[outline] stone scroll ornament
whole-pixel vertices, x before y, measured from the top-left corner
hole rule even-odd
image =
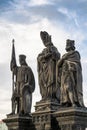
[[[35,88],[35,80],[34,75],[31,68],[27,65],[26,60],[26,56],[22,54],[18,56],[20,57],[19,58],[20,66],[17,66],[16,62],[15,49],[14,44],[14,40],[11,42],[13,42],[12,51],[12,55],[11,59],[10,68],[12,72],[12,89],[13,87],[12,92],[12,112],[11,114],[29,115],[30,115],[31,111],[32,99],[32,94]]]
[[[60,58],[60,54],[57,49],[53,44],[51,38],[51,36],[45,31],[41,31],[40,34],[41,39],[45,47],[39,55],[38,54],[37,61],[38,75],[38,79],[39,83],[40,91],[42,98],[42,100],[48,100],[46,99],[53,100],[59,100],[57,92],[58,90],[58,88],[56,84],[56,64],[57,62]]]
[[[59,72],[61,85],[60,90],[60,102],[62,106],[66,106],[67,107],[71,106],[76,107],[84,107],[83,98],[82,80],[82,69],[80,59],[81,59],[80,56],[79,52],[75,50],[75,41],[73,40],[68,39],[66,42],[66,48],[67,54],[66,52],[58,62],[57,65]]]

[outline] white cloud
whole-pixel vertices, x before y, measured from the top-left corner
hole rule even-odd
[[[77,17],[77,15],[75,11],[71,11],[71,10],[64,7],[61,7],[57,9],[59,12],[65,15],[71,20],[74,20],[71,22],[75,21],[74,22],[77,27],[79,27],[79,23]]]
[[[31,6],[35,6],[46,5],[51,4],[53,3],[49,0],[37,0],[39,1],[35,0],[30,0],[29,5]]]
[[[84,24],[87,28],[87,22],[84,22]]]
[[[10,2],[10,3],[12,6],[13,7],[15,8],[13,9],[20,9],[18,10],[23,9],[26,7],[35,6],[50,5],[53,4],[54,1],[53,0],[49,1],[51,0],[23,0],[17,1],[19,0],[14,0],[14,2]]]
[[[69,17],[70,17],[68,13],[68,12],[67,8],[61,7],[62,8],[58,8],[58,11],[68,16]]]

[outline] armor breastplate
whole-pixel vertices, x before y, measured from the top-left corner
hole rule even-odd
[[[26,74],[26,69],[28,69],[24,66],[18,68],[17,77],[17,81],[20,82],[26,82],[26,77],[27,79]]]

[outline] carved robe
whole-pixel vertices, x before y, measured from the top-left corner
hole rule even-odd
[[[59,61],[60,55],[58,51],[57,51],[56,47],[55,47],[52,45],[48,46],[50,47],[45,48],[42,52],[42,53],[39,54],[37,59],[38,63],[38,76],[39,80],[40,92],[42,96],[42,99],[47,99],[47,98],[51,99],[56,97],[56,90],[57,92],[56,83],[56,63],[58,59]]]
[[[19,107],[19,113],[21,113],[21,112],[25,114],[27,114],[31,112],[32,98],[32,92],[34,91],[35,87],[35,81],[33,73],[30,67],[26,65],[23,65],[19,67],[15,67],[14,69],[14,73],[16,76],[16,89],[17,93],[19,96],[19,105],[18,103]]]
[[[70,102],[70,100],[69,95],[72,94],[73,96],[73,98],[74,102],[79,103],[80,106],[83,106],[83,97],[82,82],[82,70],[80,60],[80,56],[79,52],[75,51],[73,51],[66,53],[62,58],[63,62],[62,60],[62,66],[61,64],[62,69],[60,70],[62,70],[61,75],[61,89],[60,87],[61,91],[60,98],[61,103]]]

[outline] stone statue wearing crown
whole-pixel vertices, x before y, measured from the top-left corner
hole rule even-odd
[[[13,46],[12,56],[11,63],[11,70],[13,73],[13,87],[12,102],[12,114],[16,114],[15,113],[22,115],[29,115],[31,111],[32,98],[32,94],[35,88],[35,81],[33,73],[30,67],[27,65],[26,60],[26,56],[22,54],[23,55],[19,55],[19,60],[20,66],[17,66],[15,56],[14,44]],[[17,108],[17,113],[16,111]]]
[[[73,40],[69,40],[69,38],[66,42],[66,48],[67,54],[66,52],[58,62],[57,64],[58,68],[58,72],[61,74],[59,74],[60,76],[60,80],[58,78],[58,82],[60,81],[61,85],[60,90],[61,94],[60,95],[60,102],[62,106],[71,106],[75,107],[75,106],[79,107],[83,107],[84,106],[83,103],[83,97],[82,82],[82,69],[80,60],[80,56],[79,52],[75,50],[75,41]]]

